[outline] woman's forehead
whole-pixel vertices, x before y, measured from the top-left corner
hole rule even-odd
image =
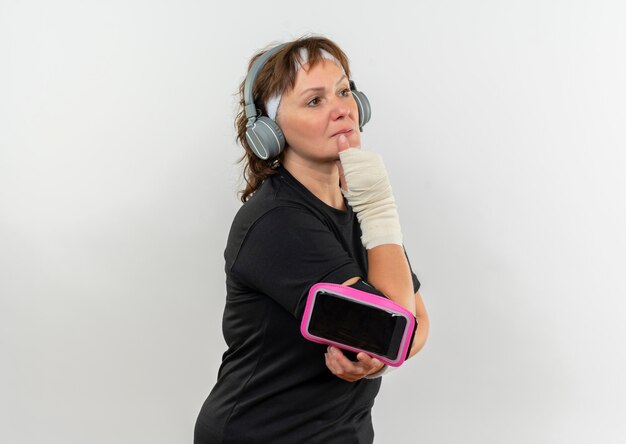
[[[297,72],[295,81],[294,90],[296,92],[309,88],[321,87],[325,87],[327,82],[338,82],[344,75],[344,69],[334,62],[329,60],[324,59],[319,61],[316,65],[311,68],[309,67],[309,63],[306,64]]]

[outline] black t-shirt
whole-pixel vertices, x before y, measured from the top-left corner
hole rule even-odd
[[[327,369],[324,358],[326,346],[305,340],[299,330],[307,294],[311,286],[318,282],[342,283],[355,275],[367,279],[367,253],[360,240],[361,231],[355,214],[346,202],[347,211],[338,210],[322,202],[280,165],[277,175],[268,178],[238,212],[233,221],[224,255],[227,293],[223,321],[223,332],[228,348],[223,357],[216,384],[202,407],[196,425],[195,442],[216,444],[285,443],[363,444],[373,442],[371,410],[382,379],[364,379],[351,383],[338,378]],[[421,284],[412,272],[415,292]],[[355,355],[346,353],[353,360]]]

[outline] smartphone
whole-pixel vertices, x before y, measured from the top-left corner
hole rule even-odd
[[[309,293],[301,330],[306,338],[315,342],[331,344],[355,352],[363,351],[379,359],[389,365],[398,366],[406,359],[413,339],[416,322],[415,317],[403,307],[384,297],[337,284],[316,284]]]

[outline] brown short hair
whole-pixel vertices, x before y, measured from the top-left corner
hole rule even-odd
[[[347,56],[336,44],[327,38],[319,36],[303,36],[298,39],[288,43],[276,53],[269,58],[256,77],[253,87],[253,99],[256,107],[261,111],[262,115],[268,115],[264,104],[270,97],[281,94],[294,88],[299,65],[303,61],[300,57],[300,49],[305,48],[308,53],[308,63],[311,68],[323,59],[322,50],[327,51],[341,64],[346,74],[350,78],[349,64]],[[249,146],[246,137],[246,130],[247,118],[245,114],[244,79],[239,87],[240,108],[235,120],[235,125],[237,132],[237,140],[242,146],[245,152],[237,163],[245,162],[242,174],[246,184],[245,188],[239,191],[242,202],[246,202],[266,178],[276,174],[276,168],[282,161],[284,151],[277,156],[264,160],[257,157]],[[257,58],[276,45],[272,45],[253,56],[248,65],[248,72]]]

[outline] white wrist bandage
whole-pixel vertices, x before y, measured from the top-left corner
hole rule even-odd
[[[349,148],[338,153],[344,173],[346,190],[341,190],[356,214],[359,221],[362,233],[361,241],[366,249],[371,249],[382,244],[395,244],[402,245],[402,236],[398,213],[385,167],[381,158],[378,154],[356,148]]]

